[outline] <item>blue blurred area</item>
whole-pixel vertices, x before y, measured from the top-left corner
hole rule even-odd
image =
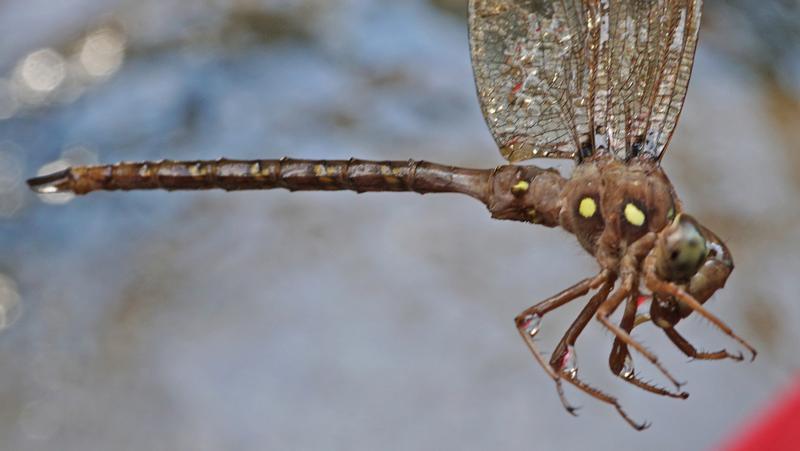
[[[291,1],[188,1],[5,0],[0,11],[0,171],[0,320],[19,318],[0,335],[0,448],[5,449],[643,449],[704,449],[719,443],[790,378],[800,362],[790,344],[796,340],[800,216],[796,208],[800,176],[797,122],[800,117],[800,58],[794,8],[783,3],[709,2],[688,101],[665,165],[688,209],[728,241],[738,265],[728,285],[709,306],[762,351],[756,363],[688,363],[656,330],[642,331],[640,336],[688,386],[692,398],[684,402],[656,398],[617,381],[606,370],[611,337],[592,325],[578,344],[582,377],[617,394],[632,415],[655,423],[647,433],[633,433],[608,407],[570,392],[583,409],[577,420],[564,413],[550,383],[518,339],[511,320],[520,310],[594,272],[594,264],[565,232],[490,220],[483,207],[466,197],[389,194],[253,192],[249,193],[100,193],[58,204],[46,203],[27,190],[23,181],[48,164],[172,158],[411,158],[488,168],[503,162],[483,122],[475,96],[467,48],[464,1],[297,0]],[[691,318],[681,331],[706,350],[733,345],[703,321]],[[546,318],[541,339],[554,344],[581,305]],[[637,359],[637,368],[657,378],[657,373]]]

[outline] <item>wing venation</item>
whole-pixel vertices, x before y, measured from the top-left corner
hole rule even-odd
[[[571,158],[588,148],[594,152],[610,152],[618,158],[627,159],[637,155],[660,158],[666,149],[681,111],[691,73],[699,27],[702,3],[698,0],[568,0],[554,1],[532,0],[469,0],[470,42],[477,87],[483,113],[503,156],[510,161],[520,161],[536,157]]]

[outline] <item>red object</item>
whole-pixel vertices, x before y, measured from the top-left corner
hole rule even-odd
[[[800,377],[798,377],[790,388],[782,393],[776,403],[758,415],[755,422],[743,428],[745,430],[720,449],[724,451],[800,451]]]

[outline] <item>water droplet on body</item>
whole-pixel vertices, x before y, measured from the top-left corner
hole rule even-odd
[[[632,379],[635,375],[635,371],[633,367],[633,362],[630,354],[627,354],[625,358],[623,368],[620,374],[623,378],[628,379]]]
[[[531,337],[535,336],[538,332],[540,328],[541,320],[541,316],[537,314],[526,316],[522,324],[522,329]]]
[[[574,346],[568,345],[566,353],[562,359],[561,364],[561,373],[570,378],[574,378],[577,377],[578,369],[577,355]]]

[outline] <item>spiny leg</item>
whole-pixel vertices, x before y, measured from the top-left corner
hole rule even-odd
[[[674,327],[673,327],[663,329],[668,338],[685,354],[692,359],[703,360],[718,360],[728,358],[739,361],[743,360],[743,356],[740,351],[737,355],[733,355],[724,350],[722,350],[715,352],[701,352],[699,351],[681,335],[680,335]]]
[[[612,276],[609,280],[605,282],[594,296],[593,296],[567,330],[553,351],[550,361],[550,366],[556,371],[560,371],[564,369],[565,358],[570,354],[570,347],[574,346],[579,336],[585,328],[601,304],[605,301],[614,285],[616,278]]]
[[[598,308],[605,300],[613,287],[616,277],[611,275],[607,280],[584,308],[557,345],[550,362],[551,368],[559,372],[564,379],[580,390],[598,400],[612,405],[628,424],[638,430],[642,430],[649,427],[649,423],[638,423],[632,420],[622,408],[617,399],[585,383],[577,377],[577,369],[569,370],[565,368],[565,358],[571,353],[570,349],[575,343],[578,337]]]
[[[618,307],[624,299],[633,293],[638,292],[638,284],[640,276],[639,268],[641,260],[652,250],[657,238],[655,233],[651,232],[646,234],[630,245],[620,261],[619,272],[621,280],[620,287],[601,305],[595,317],[620,340],[637,351],[649,361],[679,390],[682,384],[677,381],[661,364],[657,357],[640,343],[632,338],[629,333],[612,323],[609,317]]]
[[[614,341],[609,358],[609,365],[612,373],[619,377],[623,380],[647,391],[659,395],[682,399],[688,398],[688,393],[684,392],[676,393],[649,383],[640,379],[635,372],[630,361],[631,357],[626,343],[618,337]],[[620,324],[620,328],[629,335],[635,324],[636,314],[639,294],[638,290],[634,290],[628,298]]]
[[[538,332],[541,319],[543,315],[587,293],[605,282],[612,276],[609,271],[603,270],[595,277],[585,279],[569,288],[525,310],[514,319],[519,333],[539,364],[556,384],[557,392],[561,401],[565,408],[570,414],[575,415],[576,408],[570,405],[565,397],[559,374],[554,371],[547,363],[535,344],[533,338]]]
[[[607,394],[602,391],[587,384],[576,377],[566,377],[565,375],[564,379],[577,388],[587,394],[603,402],[613,405],[622,418],[635,429],[640,431],[646,429],[651,425],[648,422],[638,423],[633,420],[624,410],[616,398]]]
[[[658,279],[653,275],[649,275],[647,279],[648,287],[655,292],[661,293],[675,297],[687,306],[698,313],[720,329],[724,333],[738,342],[748,350],[751,354],[751,360],[755,359],[757,352],[752,346],[743,339],[734,333],[731,328],[718,318],[703,307],[703,305],[687,292],[674,283],[663,281]]]
[[[610,395],[585,383],[577,377],[577,368],[573,369],[565,368],[566,360],[572,353],[572,349],[578,337],[599,307],[605,300],[613,287],[616,278],[612,276],[590,300],[564,335],[554,350],[550,363],[551,367],[560,373],[565,380],[588,395],[598,400],[612,405],[628,424],[638,430],[642,430],[648,427],[647,423],[638,423],[632,420],[622,408],[617,399]]]
[[[666,369],[654,354],[648,350],[640,343],[632,338],[627,332],[611,322],[609,317],[618,307],[624,298],[628,296],[633,289],[633,280],[632,275],[624,278],[619,288],[597,311],[596,318],[619,339],[624,343],[633,348],[650,362],[679,390],[683,383],[678,382]]]

